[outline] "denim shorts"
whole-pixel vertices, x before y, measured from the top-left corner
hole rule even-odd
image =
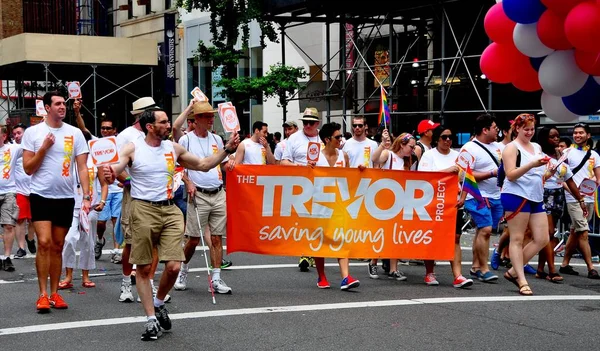
[[[488,227],[492,227],[492,229],[496,230],[504,212],[500,199],[485,198],[487,206],[477,210],[478,205],[478,201],[475,199],[470,199],[465,202],[464,207],[469,213],[476,226],[478,229]]]

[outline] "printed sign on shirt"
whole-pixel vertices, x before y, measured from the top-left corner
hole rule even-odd
[[[108,137],[92,140],[88,142],[90,153],[94,166],[99,166],[106,165],[115,164],[119,162],[118,148],[115,136]]]
[[[239,121],[237,115],[235,106],[230,102],[227,102],[218,104],[218,113],[225,131],[226,132],[234,132],[240,130]]]
[[[582,194],[586,196],[591,196],[594,194],[596,187],[596,182],[590,179],[584,179],[580,185],[579,189],[581,193]]]
[[[41,117],[45,117],[47,116],[47,112],[44,105],[43,100],[39,99],[36,99],[36,115]]]
[[[207,96],[197,87],[195,87],[191,92],[191,94],[197,101],[202,102],[207,102],[209,101]]]
[[[317,162],[319,159],[320,151],[321,147],[319,142],[309,142],[307,150],[307,161],[312,161]]]
[[[67,86],[68,94],[70,99],[80,99],[82,98],[81,91],[80,83],[77,81],[73,81],[71,82],[67,82]]]

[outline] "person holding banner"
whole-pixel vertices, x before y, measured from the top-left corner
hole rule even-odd
[[[416,139],[411,133],[403,133],[395,139],[392,144],[387,128],[382,131],[382,141],[373,154],[372,159],[374,163],[383,165],[381,169],[394,170],[403,170],[407,171],[416,169],[417,163],[413,163],[412,156],[416,146]],[[403,281],[407,279],[403,272],[398,271],[398,259],[390,259],[388,278]],[[370,262],[370,266],[376,266],[378,260],[374,259]]]
[[[235,154],[235,164],[247,164],[258,165],[275,164],[275,160],[269,144],[267,141],[268,125],[260,120],[253,123],[253,133],[252,137],[242,141]]]
[[[328,123],[323,125],[319,133],[319,138],[325,142],[325,148],[320,151],[320,155],[317,161],[309,161],[309,166],[326,167],[349,167],[349,158],[346,152],[339,149],[342,136],[340,131],[341,125],[337,123]],[[349,275],[349,258],[338,258],[338,262],[342,279],[340,286],[340,290],[349,290],[358,287],[360,284],[359,280],[355,279]],[[329,289],[330,285],[326,277],[324,264],[325,260],[321,257],[314,258],[318,276],[317,287],[321,289]]]
[[[530,142],[535,132],[535,116],[528,114],[522,114],[516,117],[513,127],[516,138],[506,146],[503,152],[503,161],[506,177],[501,192],[501,200],[510,234],[509,250],[512,266],[503,276],[518,287],[520,295],[531,296],[533,293],[526,279],[523,267],[524,263],[528,261],[548,244],[548,221],[543,201],[544,197],[543,183],[547,165],[551,158],[542,152],[540,144]],[[527,244],[523,245],[525,232],[529,226],[533,240]],[[519,158],[519,165],[517,168],[517,158]]]
[[[378,146],[376,142],[368,138],[367,139],[366,131],[368,130],[367,119],[363,116],[354,116],[352,119],[352,126],[353,136],[344,143],[342,150],[348,154],[350,165],[350,167],[355,168],[362,166],[368,168],[373,168],[374,164],[372,156],[377,148]]]
[[[284,134],[285,138],[278,143],[275,149],[274,154],[275,161],[278,166],[281,162],[288,138],[293,134],[298,131],[298,124],[294,121],[287,121],[281,126],[284,130]]]
[[[452,144],[453,135],[450,129],[441,126],[436,128],[433,132],[431,145],[434,147],[423,154],[419,162],[419,171],[454,173],[458,174],[460,170],[456,163],[459,153],[451,148]],[[465,278],[462,274],[462,263],[460,239],[461,233],[460,221],[457,220],[457,226],[455,229],[455,237],[454,258],[450,263],[454,278],[453,285],[456,288],[465,288],[473,285],[472,279]],[[427,285],[439,285],[434,272],[434,261],[425,260],[426,274],[424,280]],[[463,205],[459,199],[456,207],[459,208]],[[462,211],[458,211],[457,218],[462,218]]]
[[[473,172],[474,177],[486,205],[481,209],[479,201],[469,194],[466,199],[464,207],[469,213],[477,228],[473,243],[473,262],[470,272],[471,276],[483,282],[495,282],[499,278],[489,270],[488,262],[489,252],[489,243],[492,230],[497,230],[498,225],[504,213],[500,199],[500,189],[497,184],[498,169],[502,156],[501,149],[497,142],[498,129],[495,118],[485,113],[475,119],[475,137],[464,145],[459,153],[466,152],[472,161],[469,166]]]
[[[294,133],[287,139],[282,158],[281,165],[296,166],[304,166],[308,164],[308,150],[311,145],[321,144],[320,150],[324,147],[319,135],[319,113],[317,109],[313,107],[309,107],[304,110],[302,118],[303,128],[301,132]],[[301,272],[308,272],[310,266],[314,266],[314,261],[309,257],[301,257],[299,261],[299,267]]]
[[[566,197],[567,209],[571,219],[571,233],[567,241],[564,258],[559,271],[560,273],[572,275],[580,274],[572,268],[569,264],[573,254],[578,248],[581,253],[586,264],[588,272],[588,278],[593,279],[600,279],[600,276],[593,265],[591,256],[591,250],[588,237],[589,223],[594,213],[593,208],[594,203],[593,192],[585,195],[584,199],[576,199],[574,194],[567,192]],[[591,130],[588,124],[582,123],[578,123],[574,125],[573,134],[573,138],[574,142],[568,150],[567,165],[571,168],[574,175],[572,179],[582,191],[584,182],[588,184],[593,188],[600,182],[600,157],[596,151],[592,150],[589,144],[591,137]],[[580,205],[583,201],[587,209],[587,214],[583,212]]]
[[[112,182],[129,165],[131,192],[130,227],[132,238],[130,262],[137,265],[137,287],[147,319],[141,340],[156,340],[161,334],[161,329],[171,330],[171,322],[165,307],[165,298],[177,280],[181,261],[186,260],[182,243],[184,227],[183,215],[174,202],[174,175],[176,162],[193,171],[207,172],[221,164],[238,147],[239,137],[235,131],[226,146],[202,160],[189,152],[181,145],[167,140],[171,128],[169,118],[165,112],[160,110],[147,110],[142,113],[139,124],[146,136],[125,145],[121,150],[119,164],[104,168],[104,175]],[[165,263],[165,269],[156,295],[153,302],[150,280],[154,246],[158,248],[158,256],[160,261]]]

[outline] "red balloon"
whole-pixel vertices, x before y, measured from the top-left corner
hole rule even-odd
[[[517,89],[527,92],[533,92],[537,91],[542,90],[539,80],[538,71],[537,73],[529,63],[527,69],[522,69],[522,71],[519,75],[515,76],[515,78],[512,83]]]
[[[565,22],[565,30],[566,36],[573,46],[578,49],[589,52],[600,52],[600,31],[598,30],[600,27],[600,5],[590,2],[585,2],[578,5],[569,12]]]
[[[557,50],[567,50],[572,48],[573,46],[567,38],[564,29],[565,17],[561,16],[550,10],[546,10],[540,18],[537,24],[537,33],[542,43],[548,47]]]
[[[575,59],[578,66],[582,71],[588,74],[595,76],[600,76],[600,52],[592,53],[579,50],[575,50]]]
[[[488,36],[492,41],[503,44],[513,42],[513,31],[516,23],[509,19],[506,15],[503,8],[502,3],[497,3],[488,11],[484,20],[484,27]]]
[[[581,3],[588,0],[540,0],[547,8],[552,10],[558,14],[565,16],[569,13],[572,8]]]
[[[510,83],[518,72],[514,67],[519,67],[519,58],[523,55],[512,45],[492,43],[484,50],[480,59],[480,67],[482,72],[486,75],[488,79],[495,83],[505,84]]]

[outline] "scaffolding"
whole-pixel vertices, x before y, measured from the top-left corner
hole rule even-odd
[[[95,1],[93,0],[76,0],[77,2],[76,14],[77,24],[77,35],[96,35],[95,30],[95,22],[94,9],[93,5]]]
[[[416,125],[416,121],[426,118],[435,119],[457,130],[467,130],[470,120],[482,113],[511,116],[524,112],[539,112],[539,93],[524,93],[511,86],[491,84],[479,71],[479,59],[489,40],[483,30],[483,19],[488,9],[494,4],[495,0],[408,0],[389,2],[379,10],[377,6],[355,6],[347,2],[287,1],[267,1],[268,18],[279,25],[282,56],[282,64],[286,62],[286,46],[293,45],[317,70],[311,72],[309,81],[303,89],[288,97],[287,101],[299,100],[304,105],[325,101],[325,115],[328,122],[335,116],[345,121],[353,115],[367,116],[371,126],[379,113],[380,83],[386,89],[392,117],[392,130],[405,131]],[[322,23],[325,27],[325,60],[321,63],[311,57],[287,32],[292,28],[310,23]],[[325,87],[321,94],[306,93],[315,82],[320,82],[319,75],[324,75]],[[331,47],[332,27],[340,31],[332,33],[340,38],[340,47]],[[284,104],[283,121],[287,118],[288,112]],[[457,115],[463,115],[467,123],[461,122]]]

